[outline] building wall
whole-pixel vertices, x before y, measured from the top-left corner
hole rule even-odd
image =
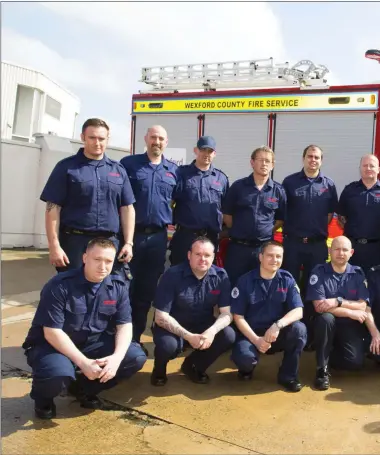
[[[1,141],[1,242],[3,248],[26,247],[47,248],[44,220],[45,214],[45,203],[39,200],[41,192],[52,170],[58,161],[77,152],[82,142],[52,135],[38,134],[36,138],[36,143],[32,144],[3,139]],[[130,153],[127,149],[109,147],[106,153],[112,159],[119,160]]]
[[[14,121],[17,90],[18,84],[35,89],[35,100],[34,104],[36,111],[32,113],[31,120],[32,126],[31,131],[31,135],[38,133],[53,133],[63,137],[73,137],[75,126],[75,120],[77,115],[80,111],[80,103],[77,97],[61,86],[44,75],[33,70],[4,62],[2,62],[2,99],[1,108],[2,112],[1,121],[1,137],[7,139],[12,139],[12,133]],[[46,113],[46,94],[61,104],[61,114],[59,120]]]

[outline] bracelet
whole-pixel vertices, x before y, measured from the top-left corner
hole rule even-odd
[[[125,242],[125,244],[130,245],[132,248],[133,246],[133,242]]]

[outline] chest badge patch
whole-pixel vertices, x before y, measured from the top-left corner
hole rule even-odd
[[[239,295],[239,289],[236,287],[235,286],[232,290],[231,294],[232,298],[237,298]]]
[[[318,281],[318,276],[314,274],[312,275],[311,276],[309,281],[311,285],[313,285],[317,283]]]

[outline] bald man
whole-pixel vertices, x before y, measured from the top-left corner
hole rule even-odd
[[[380,181],[378,180],[379,168],[379,160],[375,155],[369,154],[362,157],[360,163],[360,171],[361,179],[351,183],[345,187],[340,197],[338,211],[340,222],[344,229],[344,234],[351,240],[355,252],[350,263],[361,267],[365,273],[372,267],[378,265],[380,260]]]
[[[318,265],[312,270],[307,291],[306,299],[312,301],[317,314],[315,321],[315,341],[317,368],[315,383],[315,388],[319,390],[326,390],[330,387],[328,365],[336,369],[354,370],[359,369],[363,366],[366,355],[370,351],[375,360],[380,361],[380,333],[375,324],[371,310],[367,285],[364,273],[360,267],[349,264],[348,262],[354,253],[350,240],[344,236],[334,238],[330,250],[331,262]]]
[[[146,153],[134,155],[123,158],[121,162],[128,174],[136,201],[134,205],[136,214],[136,222],[133,246],[133,258],[130,265],[133,278],[131,292],[131,299],[133,330],[134,341],[140,342],[140,338],[145,329],[149,310],[154,297],[158,279],[163,272],[166,257],[167,243],[167,226],[172,223],[172,211],[171,204],[173,191],[177,182],[177,165],[165,159],[163,154],[168,142],[168,136],[166,131],[162,126],[156,125],[149,128],[145,136]]]

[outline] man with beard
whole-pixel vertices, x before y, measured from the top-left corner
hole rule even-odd
[[[348,263],[354,252],[350,240],[343,235],[333,240],[330,250],[331,262],[318,265],[313,269],[310,277],[306,299],[312,301],[318,314],[315,319],[315,343],[317,366],[315,385],[316,390],[326,390],[330,387],[329,367],[345,370],[356,370],[363,367],[366,354],[370,351],[376,360],[380,361],[380,334],[375,324],[370,304],[366,278],[361,268]]]
[[[153,386],[163,386],[167,381],[166,368],[169,361],[176,358],[182,351],[186,341],[194,351],[185,360],[182,365],[181,370],[189,379],[198,384],[205,384],[210,381],[206,371],[217,358],[231,347],[235,339],[235,332],[229,325],[232,319],[230,311],[230,283],[225,270],[213,265],[214,255],[214,245],[207,237],[198,237],[192,244],[188,252],[188,259],[181,264],[169,268],[162,277],[158,286],[154,302],[155,312],[155,324],[153,330],[155,349],[154,354],[155,360],[151,380]],[[219,315],[215,319],[215,309]]]
[[[171,204],[173,191],[177,181],[177,165],[165,159],[163,154],[168,142],[167,131],[161,126],[157,125],[148,128],[145,138],[146,148],[146,153],[129,156],[122,159],[121,163],[126,170],[132,186],[136,201],[134,205],[136,214],[136,223],[133,244],[133,259],[130,264],[133,279],[131,289],[131,299],[134,341],[140,342],[140,338],[145,329],[149,310],[154,297],[158,279],[163,272],[166,258],[167,244],[167,226],[172,223],[172,211]]]
[[[282,186],[271,179],[270,175],[274,167],[274,153],[268,146],[262,146],[253,151],[250,162],[253,172],[249,176],[236,181],[231,186],[226,198],[223,211],[225,224],[229,229],[230,241],[226,251],[225,268],[233,286],[240,276],[259,266],[258,256],[262,245],[273,237],[274,232],[281,227],[285,218],[286,204],[286,195]]]
[[[351,183],[345,187],[340,197],[338,211],[340,221],[344,228],[344,234],[351,240],[354,251],[350,263],[361,267],[365,273],[372,267],[378,265],[380,256],[380,181],[378,180],[379,168],[379,160],[375,155],[369,154],[362,157],[360,161],[360,169],[361,179]]]
[[[216,155],[216,141],[210,136],[203,136],[197,141],[197,146],[194,150],[196,157],[194,161],[189,165],[180,166],[178,170],[178,180],[173,197],[175,202],[174,215],[174,220],[176,227],[176,231],[173,236],[170,247],[171,252],[170,261],[173,266],[186,260],[189,248],[194,239],[200,236],[207,236],[213,243],[217,252],[218,246],[218,236],[222,228],[222,204],[227,192],[229,185],[227,176],[221,171],[213,166],[212,162]]]

